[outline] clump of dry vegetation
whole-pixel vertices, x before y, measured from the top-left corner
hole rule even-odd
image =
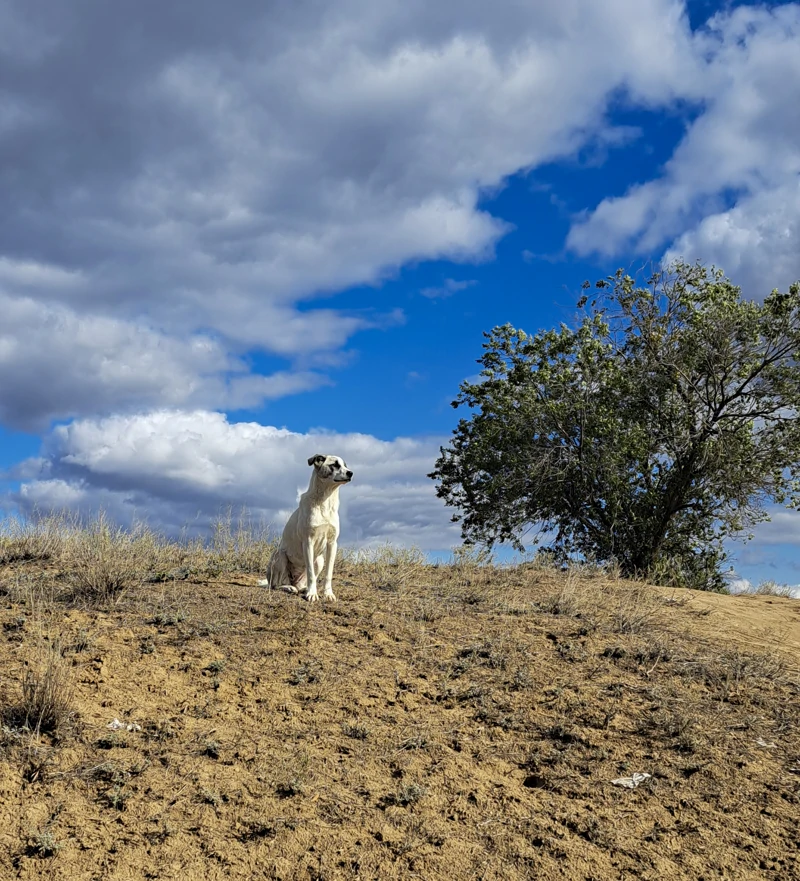
[[[425,564],[425,556],[419,549],[393,546],[388,544],[350,553],[342,552],[341,562],[356,569],[373,589],[396,592],[419,576]]]
[[[228,510],[213,526],[211,544],[207,550],[200,546],[196,549],[202,559],[204,549],[208,558],[206,565],[206,571],[257,573],[263,575],[275,546],[275,542],[268,523],[256,522],[245,511],[241,511],[235,520],[232,509]]]
[[[29,521],[16,517],[6,518],[0,525],[0,565],[27,563],[45,563],[59,557],[65,536],[71,533],[75,527],[75,520],[67,515],[52,514],[47,516],[37,516]]]
[[[0,523],[0,565],[14,568],[4,586],[6,594],[41,600],[48,594],[94,607],[106,607],[118,602],[131,590],[144,584],[159,584],[185,580],[195,576],[207,578],[227,573],[263,573],[276,543],[267,525],[255,521],[244,511],[235,516],[230,508],[212,526],[210,540],[170,540],[139,522],[128,529],[118,526],[103,512],[87,520],[68,514],[54,514],[25,521],[18,518],[9,518]]]
[[[129,531],[113,524],[102,514],[82,529],[76,529],[63,544],[61,562],[69,573],[69,581],[75,597],[88,603],[104,605],[118,601],[124,594],[141,581],[160,557],[163,548],[159,538],[144,526],[138,525]]]
[[[37,734],[44,733],[57,737],[62,734],[69,724],[74,714],[73,699],[73,689],[68,666],[62,657],[60,643],[56,643],[43,646],[39,656],[25,672],[22,682],[22,699],[16,706],[12,705],[8,719],[19,727],[24,727]]]
[[[594,879],[726,877],[781,880],[800,874],[795,837],[800,818],[800,607],[775,593],[745,599],[645,586],[588,566],[562,571],[541,558],[505,566],[470,549],[458,549],[448,562],[431,566],[419,552],[387,547],[342,556],[335,573],[339,603],[310,606],[297,597],[256,587],[273,544],[264,528],[226,514],[210,542],[166,540],[143,528],[119,531],[103,518],[84,524],[65,520],[0,539],[0,659],[4,670],[0,709],[0,877],[72,879],[103,877],[264,878]],[[632,790],[611,782],[640,772],[651,775]]]
[[[759,583],[752,592],[755,596],[775,596],[789,598],[793,595],[790,586],[785,584],[779,584],[773,580],[767,580]]]

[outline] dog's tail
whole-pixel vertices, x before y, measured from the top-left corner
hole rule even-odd
[[[296,585],[292,583],[291,570],[286,553],[279,547],[273,554],[267,566],[266,578],[262,579],[257,582],[258,586],[279,590],[285,590],[292,593],[297,593],[298,589]]]
[[[266,588],[268,589],[283,590],[290,593],[298,593],[298,590],[296,586],[290,583],[280,583],[273,585],[269,577],[264,579],[260,579],[257,583],[257,586]]]
[[[279,549],[273,550],[273,552],[268,562],[266,570],[266,577],[261,579],[257,582],[257,586],[271,589],[275,584],[275,569],[276,560],[279,553]]]

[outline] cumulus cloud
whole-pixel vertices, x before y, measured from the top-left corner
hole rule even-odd
[[[154,336],[138,334],[143,322],[163,341],[211,333],[222,354],[261,350],[287,359],[287,371],[302,370],[294,361],[338,352],[356,332],[382,324],[376,313],[350,314],[309,301],[354,284],[374,283],[411,260],[473,261],[487,258],[508,226],[478,207],[481,194],[520,170],[573,153],[588,143],[613,144],[631,133],[609,126],[604,116],[609,97],[624,88],[637,102],[664,103],[691,90],[698,68],[682,3],[672,0],[572,0],[546,4],[424,3],[420,0],[338,0],[322,7],[307,0],[276,6],[241,0],[221,6],[206,0],[168,6],[150,0],[84,1],[79,8],[54,0],[7,0],[0,23],[0,80],[4,87],[0,129],[0,186],[5,197],[0,222],[0,295],[69,311],[81,320],[117,320],[134,366],[149,356]],[[208,359],[188,357],[179,343],[164,343],[180,365],[179,380],[205,390],[171,399],[155,382],[131,392],[129,378],[108,376],[105,388],[153,405],[208,406],[218,399],[213,384],[241,397],[256,396],[257,382],[229,384],[226,363],[207,376]],[[20,409],[21,394],[5,399],[3,419],[21,424],[74,412],[93,416],[107,411],[80,359],[40,364],[35,382],[54,378],[71,384],[70,406],[55,408],[47,397]],[[59,328],[46,321],[36,329],[42,346],[59,346]]]
[[[789,284],[800,279],[800,176],[794,181],[744,197],[730,210],[710,215],[702,220],[697,226],[678,237],[664,256],[670,261],[682,257],[689,260],[701,258],[706,262],[723,267],[728,275],[754,296],[764,297],[774,288],[787,289]]]
[[[147,325],[94,315],[79,317],[72,309],[0,296],[0,311],[4,315],[0,330],[0,420],[32,429],[40,428],[44,414],[65,420],[85,412],[118,412],[147,408],[155,402],[166,406],[253,407],[269,399],[300,392],[329,381],[313,371],[281,372],[268,376],[249,375],[244,361],[229,355],[219,342],[204,334],[180,338],[159,332]]]
[[[17,473],[22,485],[12,500],[24,512],[65,508],[86,513],[103,509],[123,523],[145,517],[150,524],[173,533],[185,528],[203,531],[228,507],[244,508],[280,529],[310,480],[307,459],[317,453],[341,454],[355,472],[355,480],[341,491],[343,544],[361,546],[384,541],[440,550],[459,543],[459,533],[435,495],[433,482],[426,477],[438,452],[439,440],[399,438],[385,442],[369,435],[325,432],[298,433],[254,423],[229,422],[223,414],[206,411],[159,410],[146,414],[77,421],[54,429],[45,440],[41,456],[20,466]]]
[[[784,288],[800,276],[800,222],[798,178],[800,171],[800,115],[794,111],[800,104],[800,4],[785,4],[773,8],[745,6],[715,16],[691,40],[698,80],[682,94],[699,112],[658,179],[635,185],[623,196],[607,198],[572,226],[567,245],[579,254],[598,253],[608,256],[631,250],[650,255],[672,242],[666,256],[716,262],[744,284],[750,294],[762,296],[776,286]]]
[[[770,545],[779,544],[800,545],[800,511],[782,508],[774,507],[770,509],[770,521],[757,525],[754,529],[754,542],[758,545]]]

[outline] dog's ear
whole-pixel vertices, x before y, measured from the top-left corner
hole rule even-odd
[[[308,466],[317,465],[321,465],[325,460],[325,456],[320,454],[316,454],[318,455],[313,456],[308,459]]]

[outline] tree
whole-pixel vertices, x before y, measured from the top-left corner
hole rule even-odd
[[[453,517],[467,543],[508,542],[521,551],[526,532],[538,524],[557,557],[617,562],[625,576],[646,576],[659,582],[718,589],[723,585],[724,538],[745,536],[754,524],[769,519],[763,505],[770,501],[797,506],[800,496],[797,465],[800,460],[800,365],[800,283],[791,286],[788,293],[771,292],[762,305],[746,300],[721,271],[678,262],[639,285],[621,270],[598,283],[590,303],[588,281],[578,305],[584,315],[574,328],[563,326],[531,336],[507,324],[486,334],[480,381],[463,383],[453,406],[470,408],[470,416],[460,420],[448,447],[442,447],[431,477],[439,482],[436,495],[460,511]]]

